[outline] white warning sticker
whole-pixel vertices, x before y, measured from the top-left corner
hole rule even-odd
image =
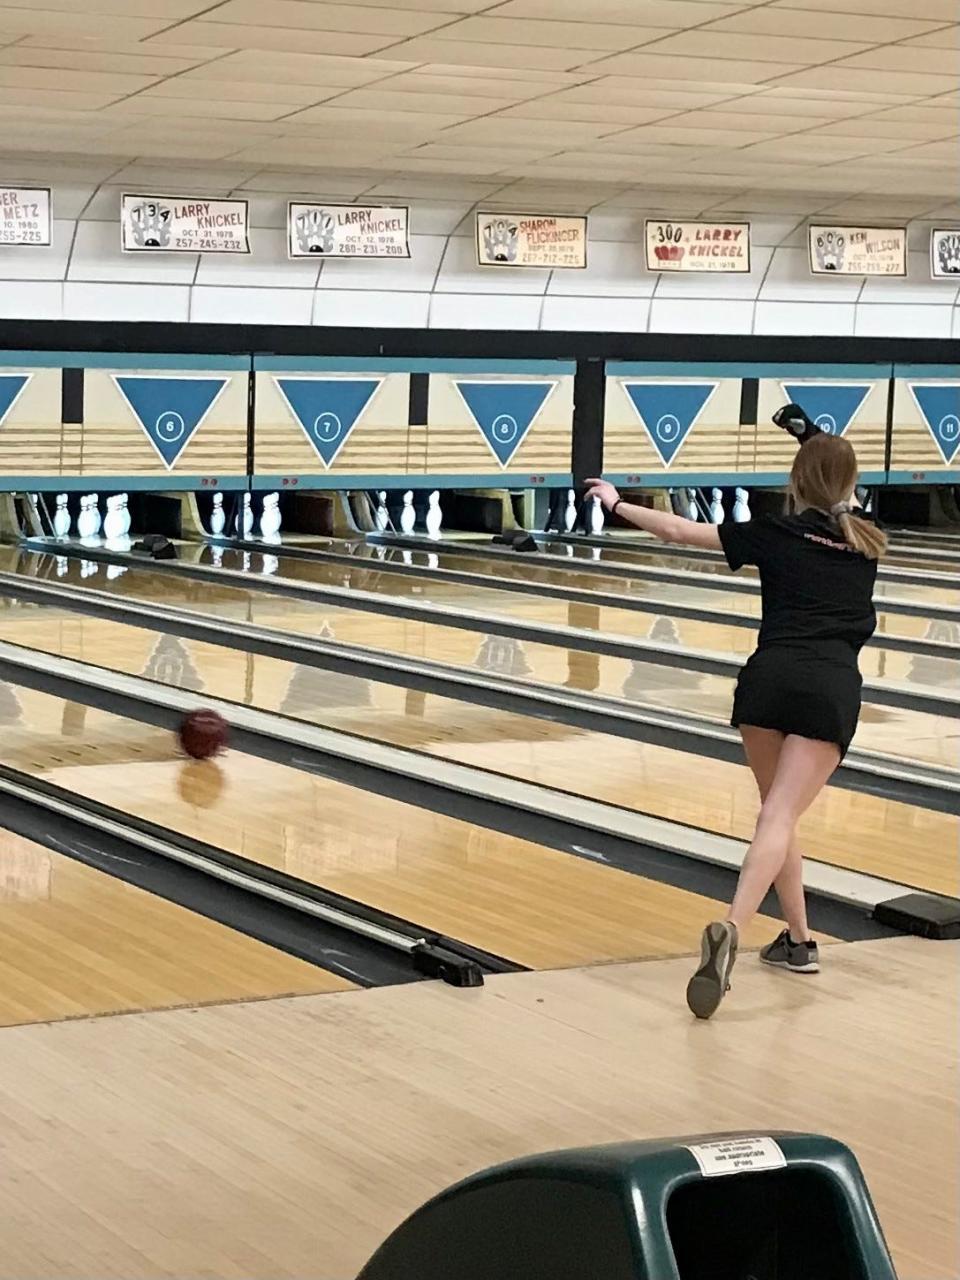
[[[704,1177],[722,1176],[744,1172],[786,1167],[786,1159],[777,1142],[769,1137],[759,1136],[746,1136],[687,1146],[699,1165]]]

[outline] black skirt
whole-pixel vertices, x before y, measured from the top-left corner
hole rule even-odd
[[[731,724],[771,729],[815,740],[835,743],[845,756],[857,727],[861,702],[862,679],[855,660],[822,656],[814,652],[778,646],[772,646],[755,652],[742,669],[737,683]]]

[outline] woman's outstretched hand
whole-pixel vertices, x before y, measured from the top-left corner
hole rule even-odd
[[[617,502],[620,496],[618,491],[614,485],[600,478],[593,478],[586,481],[587,488],[586,499],[599,498],[603,507],[609,512]]]

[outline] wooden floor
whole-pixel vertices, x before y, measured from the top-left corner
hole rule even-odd
[[[482,990],[458,991],[435,984],[0,1031],[0,1218],[0,1276],[5,1280],[157,1280],[176,1275],[245,1280],[350,1280],[395,1224],[432,1194],[474,1170],[534,1151],[630,1139],[745,1129],[791,1129],[824,1133],[850,1144],[861,1162],[902,1280],[957,1280],[960,1096],[956,1048],[960,946],[901,939],[832,948],[821,976],[800,980],[741,959],[728,1000],[711,1023],[693,1023],[681,1001],[690,962],[670,961],[494,978]]]
[[[284,557],[279,547],[274,557],[281,577],[316,586],[352,586],[358,589],[484,613],[511,617],[535,625],[578,626],[607,635],[647,638],[658,619],[655,611],[647,613],[608,607],[585,607],[538,596],[534,585],[529,594],[498,591],[493,583],[486,589],[432,580],[427,572],[421,576],[378,573],[372,561],[348,569],[319,560],[311,561]],[[660,635],[661,643],[686,645],[717,652],[749,655],[757,640],[752,630],[710,623],[673,620],[679,634],[674,639]],[[611,579],[606,588],[616,596],[661,599],[662,585],[655,580]],[[759,598],[730,592],[736,581],[726,577],[719,607],[728,612],[738,608],[737,599],[750,599],[749,616],[759,616]],[[251,568],[256,572],[263,560],[259,555],[227,550],[222,558],[222,568],[236,570]],[[571,572],[551,575],[562,584],[595,591],[601,589],[592,576]],[[956,604],[956,592],[935,591],[917,596],[921,601],[936,600]],[[701,589],[680,587],[684,601],[704,604]],[[497,565],[486,559],[487,573],[501,575]],[[911,656],[887,654],[887,661],[902,657],[907,665]],[[527,565],[521,565],[519,577],[528,578]],[[895,665],[890,678],[909,678],[894,672],[900,669]],[[439,564],[447,565],[447,557],[437,557]],[[878,603],[882,608],[882,593],[877,591]],[[867,666],[864,674],[875,674]],[[452,567],[465,567],[457,561]]]
[[[347,990],[353,985],[333,974],[293,958],[223,926],[6,831],[0,830],[0,1026],[268,997]]]
[[[691,757],[671,750],[418,693],[94,619],[44,608],[0,612],[0,637],[196,690],[200,701],[204,693],[443,756],[736,837],[749,839],[758,806],[752,778],[744,766]],[[802,830],[807,853],[825,861],[930,890],[956,895],[960,889],[960,871],[956,855],[959,821],[953,816],[837,788],[827,789],[804,820]],[[48,712],[41,695],[16,694],[7,711],[8,724],[20,726],[8,744],[10,762],[27,769],[50,748],[67,764],[71,756],[57,749],[90,745],[83,733],[60,738],[59,711]],[[908,723],[924,735],[916,743],[946,764],[956,763],[957,722],[895,712],[888,729]],[[369,644],[389,633],[399,645],[416,625],[368,616],[354,639]],[[313,614],[300,610],[273,616],[277,624],[308,630]],[[658,694],[664,706],[678,699],[670,678],[689,675],[664,669]],[[869,718],[884,709],[867,707],[864,727],[878,727]],[[278,813],[268,797],[260,803]],[[462,646],[465,633],[451,633]],[[0,685],[0,714],[3,718],[3,689]]]
[[[5,731],[6,752],[16,767],[74,791],[308,881],[339,892],[532,967],[559,967],[611,960],[692,953],[704,922],[723,913],[718,901],[308,774],[231,751],[219,762],[183,762],[169,733],[22,689],[23,720],[19,727]],[[777,931],[773,921],[761,918],[745,933],[744,946],[758,947]]]

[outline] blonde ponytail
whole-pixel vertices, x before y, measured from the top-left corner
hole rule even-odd
[[[846,543],[869,559],[878,559],[885,553],[887,545],[886,535],[876,525],[849,512],[841,512],[836,518]]]

